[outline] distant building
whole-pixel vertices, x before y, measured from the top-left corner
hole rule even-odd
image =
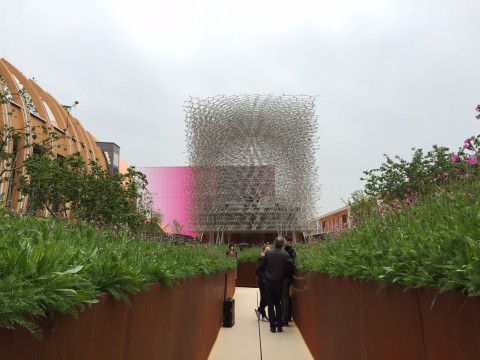
[[[334,231],[340,230],[351,226],[351,221],[350,208],[347,206],[343,207],[325,214],[321,215],[313,220],[312,219],[311,226],[314,230],[313,233],[313,237],[322,238],[327,233]]]
[[[65,157],[73,153],[80,152],[86,162],[93,159],[103,168],[111,173],[126,171],[126,165],[120,157],[120,148],[115,143],[100,142],[82,126],[80,122],[68,111],[68,107],[62,106],[48,93],[39,86],[34,80],[28,79],[17,69],[5,59],[0,59],[0,93],[1,97],[0,106],[0,134],[4,136],[7,128],[14,128],[20,131],[29,133],[33,128],[37,129],[37,138],[30,137],[29,141],[34,144],[46,139],[45,135],[39,130],[43,127],[50,132],[54,132],[59,138],[51,149],[52,153],[58,157]],[[26,210],[28,198],[22,200],[17,190],[18,180],[23,173],[22,165],[26,157],[33,153],[43,151],[38,145],[19,150],[16,157],[10,161],[10,166],[4,162],[0,163],[0,194],[4,205],[15,211]],[[17,149],[22,149],[25,140],[21,138],[13,141],[9,141],[3,149],[10,153],[15,153]],[[20,167],[19,172],[11,171],[12,168]]]

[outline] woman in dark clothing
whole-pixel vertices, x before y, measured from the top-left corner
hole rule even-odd
[[[235,249],[234,250],[234,246],[235,245],[231,244],[229,246],[228,252],[227,250],[226,256],[228,256],[235,259],[236,261],[237,257],[237,253]]]
[[[260,320],[260,314],[262,317],[262,321],[269,321],[268,317],[267,317],[265,309],[267,305],[265,290],[265,274],[266,270],[265,265],[265,255],[271,248],[267,245],[263,247],[260,257],[257,259],[256,268],[256,272],[258,279],[258,284],[260,292],[260,303],[258,308],[254,309],[257,316],[258,320]]]
[[[290,292],[290,288],[293,283],[294,277],[294,266],[292,266],[286,274],[282,290],[282,309],[283,313],[282,316],[282,325],[286,326],[290,325],[288,323],[291,319],[291,305],[292,307]],[[284,248],[287,253],[292,259],[294,265],[295,263],[296,253],[294,249],[291,245],[291,242],[289,238],[286,238]]]

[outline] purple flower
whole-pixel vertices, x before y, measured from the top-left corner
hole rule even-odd
[[[460,161],[460,158],[458,154],[452,154],[451,158],[451,162],[454,163],[456,163]]]
[[[409,205],[413,204],[413,203],[412,199],[408,198],[405,200],[405,203]]]
[[[471,137],[469,138],[467,138],[464,142],[464,144],[470,144],[472,142],[473,138]]]
[[[471,165],[475,165],[479,162],[478,161],[476,156],[470,156],[472,157],[467,157],[466,159],[469,164]]]
[[[444,180],[448,179],[449,175],[448,173],[444,173],[443,175],[443,179],[446,179]]]

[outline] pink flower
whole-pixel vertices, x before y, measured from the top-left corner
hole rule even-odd
[[[115,231],[119,230],[118,229],[118,228],[115,224],[113,227],[114,232]]]
[[[409,205],[413,204],[413,203],[412,199],[408,198],[405,200],[405,203]]]
[[[467,157],[466,159],[469,164],[471,165],[475,165],[479,162],[478,161],[476,156],[470,156],[472,157]]]
[[[125,232],[121,230],[119,232],[120,236],[121,235]]]
[[[473,138],[474,137],[469,137],[471,138],[467,138],[464,142],[464,144],[462,148],[463,150],[465,149],[474,150],[474,148],[472,144]]]
[[[460,159],[459,155],[455,154],[452,154],[451,158],[451,162],[454,163],[456,163],[460,161]]]
[[[443,179],[445,180],[448,179],[449,175],[448,173],[444,173],[443,175]]]

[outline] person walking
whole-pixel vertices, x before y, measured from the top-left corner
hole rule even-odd
[[[290,287],[292,286],[294,279],[294,274],[296,253],[294,249],[291,245],[291,238],[285,238],[284,248],[287,254],[289,255],[293,262],[293,266],[288,269],[286,274],[282,289],[282,326],[289,326],[289,321],[291,321],[291,315],[292,303],[290,293]]]
[[[265,277],[265,290],[268,308],[268,314],[270,325],[270,331],[273,333],[283,331],[282,316],[282,308],[281,303],[283,284],[287,273],[293,265],[293,260],[283,249],[285,239],[280,236],[275,238],[274,243],[274,249],[265,254],[265,266],[266,270]]]
[[[266,271],[265,264],[265,254],[271,249],[269,245],[264,246],[260,255],[256,263],[256,272],[258,279],[258,285],[260,292],[260,302],[258,308],[254,310],[259,321],[261,316],[263,321],[269,321],[269,320],[266,314],[266,310],[267,303],[265,291],[265,275]]]

